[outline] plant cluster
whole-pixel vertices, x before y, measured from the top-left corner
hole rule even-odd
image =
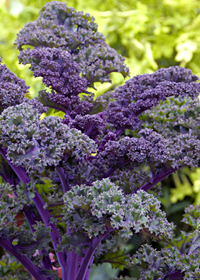
[[[19,61],[24,64],[29,64],[34,76],[42,78],[46,89],[39,92],[39,97],[29,100],[26,96],[28,87],[2,64],[0,64],[0,173],[2,180],[0,187],[1,202],[0,207],[0,246],[19,261],[36,280],[51,280],[58,279],[57,269],[61,269],[63,280],[89,280],[91,265],[106,262],[119,269],[137,267],[141,279],[197,279],[200,275],[199,227],[200,215],[200,208],[191,206],[186,209],[182,222],[189,226],[177,236],[175,232],[175,225],[167,220],[165,212],[161,209],[159,184],[165,178],[183,167],[198,167],[200,159],[200,106],[198,97],[200,90],[198,79],[190,70],[177,66],[159,70],[152,74],[139,75],[130,79],[122,86],[95,99],[91,89],[95,89],[95,82],[108,82],[110,73],[117,72],[127,78],[129,70],[124,63],[124,58],[107,44],[103,35],[97,31],[97,26],[92,16],[74,10],[59,2],[50,2],[42,8],[38,19],[27,24],[17,35],[16,44],[20,52]],[[126,243],[134,235],[142,236],[144,243],[133,256],[128,256],[124,248]],[[50,108],[63,113],[64,118],[48,114]],[[148,240],[163,244],[161,250],[148,244]],[[19,223],[19,213],[23,218]],[[19,279],[25,279],[24,273]]]

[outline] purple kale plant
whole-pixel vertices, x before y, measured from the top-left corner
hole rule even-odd
[[[31,100],[25,97],[29,88],[1,63],[0,68],[0,174],[1,178],[0,191],[0,245],[6,252],[3,257],[9,256],[25,267],[26,271],[20,274],[17,279],[30,279],[30,274],[36,280],[55,280],[60,278],[56,271],[61,270],[63,280],[89,280],[90,271],[93,264],[109,263],[115,268],[137,269],[139,277],[121,276],[115,279],[178,279],[200,279],[200,206],[189,206],[185,211],[182,222],[188,225],[189,230],[175,234],[175,225],[169,222],[159,200],[161,181],[183,167],[200,167],[200,102],[198,98],[200,87],[197,76],[193,75],[190,70],[177,66],[159,70],[152,74],[139,75],[128,80],[123,85],[96,98],[90,91],[95,87],[95,82],[110,82],[109,73],[117,72],[126,77],[130,74],[124,62],[124,58],[107,44],[102,34],[98,32],[94,18],[58,2],[49,2],[41,10],[38,20],[28,23],[17,36],[16,44],[20,52],[19,61],[24,64],[29,64],[34,76],[43,78],[46,89],[39,92],[38,97]],[[134,255],[128,255],[124,247],[134,234],[143,238],[143,244]],[[51,115],[41,116],[50,108],[64,113],[64,119]],[[160,244],[158,248],[154,248],[150,241]],[[19,214],[24,218],[19,223]]]

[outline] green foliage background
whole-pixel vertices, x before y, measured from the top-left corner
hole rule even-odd
[[[75,9],[84,11],[94,15],[99,26],[99,31],[105,35],[107,42],[121,54],[126,57],[126,62],[131,70],[131,76],[146,73],[150,73],[162,67],[168,67],[174,65],[179,65],[190,69],[196,74],[200,76],[200,67],[199,63],[200,59],[200,5],[199,0],[120,0],[109,0],[105,1],[99,0],[73,0],[63,1],[60,2],[66,2],[68,6],[74,7]],[[41,86],[35,79],[31,78],[31,73],[28,68],[18,65],[17,58],[18,52],[13,44],[16,38],[16,34],[27,22],[35,20],[38,16],[39,9],[48,1],[44,0],[0,0],[0,14],[1,18],[0,27],[0,55],[8,67],[21,78],[26,79],[27,84],[31,85],[31,94],[36,95],[38,90]]]
[[[126,62],[131,71],[131,76],[146,73],[150,73],[160,68],[176,65],[182,66],[191,69],[193,73],[200,76],[200,0],[194,0],[109,0],[105,1],[99,0],[66,0],[67,5],[81,11],[87,12],[94,16],[99,26],[99,31],[104,34],[108,43],[126,58]],[[16,33],[28,22],[37,19],[39,10],[48,1],[44,0],[0,0],[0,56],[9,69],[19,77],[25,80],[27,85],[31,86],[30,90],[31,96],[37,96],[37,92],[43,88],[40,78],[35,79],[27,66],[19,65],[17,60],[18,52],[15,46],[13,45],[16,38]],[[191,203],[200,204],[200,168],[191,173],[188,169],[184,169],[173,175],[172,181],[164,181],[162,204],[168,215],[173,215]],[[118,85],[124,82],[121,76],[116,74],[112,76],[113,84]],[[98,95],[111,88],[110,84],[104,85],[97,85],[98,91]],[[169,188],[170,183],[173,187]]]

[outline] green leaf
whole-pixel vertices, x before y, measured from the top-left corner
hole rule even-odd
[[[119,251],[115,252],[108,253],[104,255],[102,263],[103,262],[107,262],[111,264],[112,268],[117,268],[121,270],[125,269],[124,268],[127,264],[127,257],[124,253],[124,250],[120,249]]]
[[[188,255],[191,255],[196,249],[200,248],[200,233],[198,228],[195,232],[195,236],[194,237],[191,245],[189,249]]]

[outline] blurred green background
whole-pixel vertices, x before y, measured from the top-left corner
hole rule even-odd
[[[87,12],[94,16],[99,27],[99,31],[105,35],[107,43],[126,58],[126,63],[129,67],[131,71],[131,76],[146,73],[151,73],[160,68],[176,65],[182,66],[191,69],[193,73],[200,76],[200,0],[110,0],[106,1],[98,0],[69,0],[60,2],[66,2],[68,6],[73,7],[77,10]],[[30,90],[31,96],[37,96],[38,91],[44,87],[41,82],[40,78],[36,79],[32,77],[32,73],[27,66],[18,65],[17,57],[19,53],[14,44],[17,32],[28,22],[37,19],[39,10],[45,3],[51,1],[39,0],[0,0],[0,56],[9,69],[19,77],[25,80],[27,85],[31,86]],[[200,169],[192,170],[185,168],[163,181],[163,196],[161,199],[163,208],[166,212],[169,219],[179,224],[183,210],[188,205],[192,203],[196,204],[200,204]],[[118,271],[111,271],[109,265],[105,264],[104,268],[93,269],[91,279],[100,279],[109,280]],[[113,82],[117,85],[123,83],[121,76],[113,75]],[[108,89],[108,85],[98,86],[99,92],[103,92]]]
[[[190,69],[196,74],[200,76],[200,35],[199,31],[200,27],[200,0],[150,0],[110,0],[106,1],[98,0],[69,0],[60,2],[66,2],[68,6],[91,14],[95,17],[99,27],[99,31],[104,34],[108,43],[126,58],[126,62],[131,70],[131,76],[146,73],[150,73],[162,67],[168,67],[174,65],[179,65]],[[27,84],[31,85],[31,94],[36,95],[40,85],[36,80],[31,78],[31,73],[27,67],[19,65],[17,60],[18,52],[13,44],[15,40],[17,32],[28,22],[37,19],[40,8],[48,1],[44,0],[0,0],[0,55],[7,66],[16,74],[21,78],[26,79]]]

